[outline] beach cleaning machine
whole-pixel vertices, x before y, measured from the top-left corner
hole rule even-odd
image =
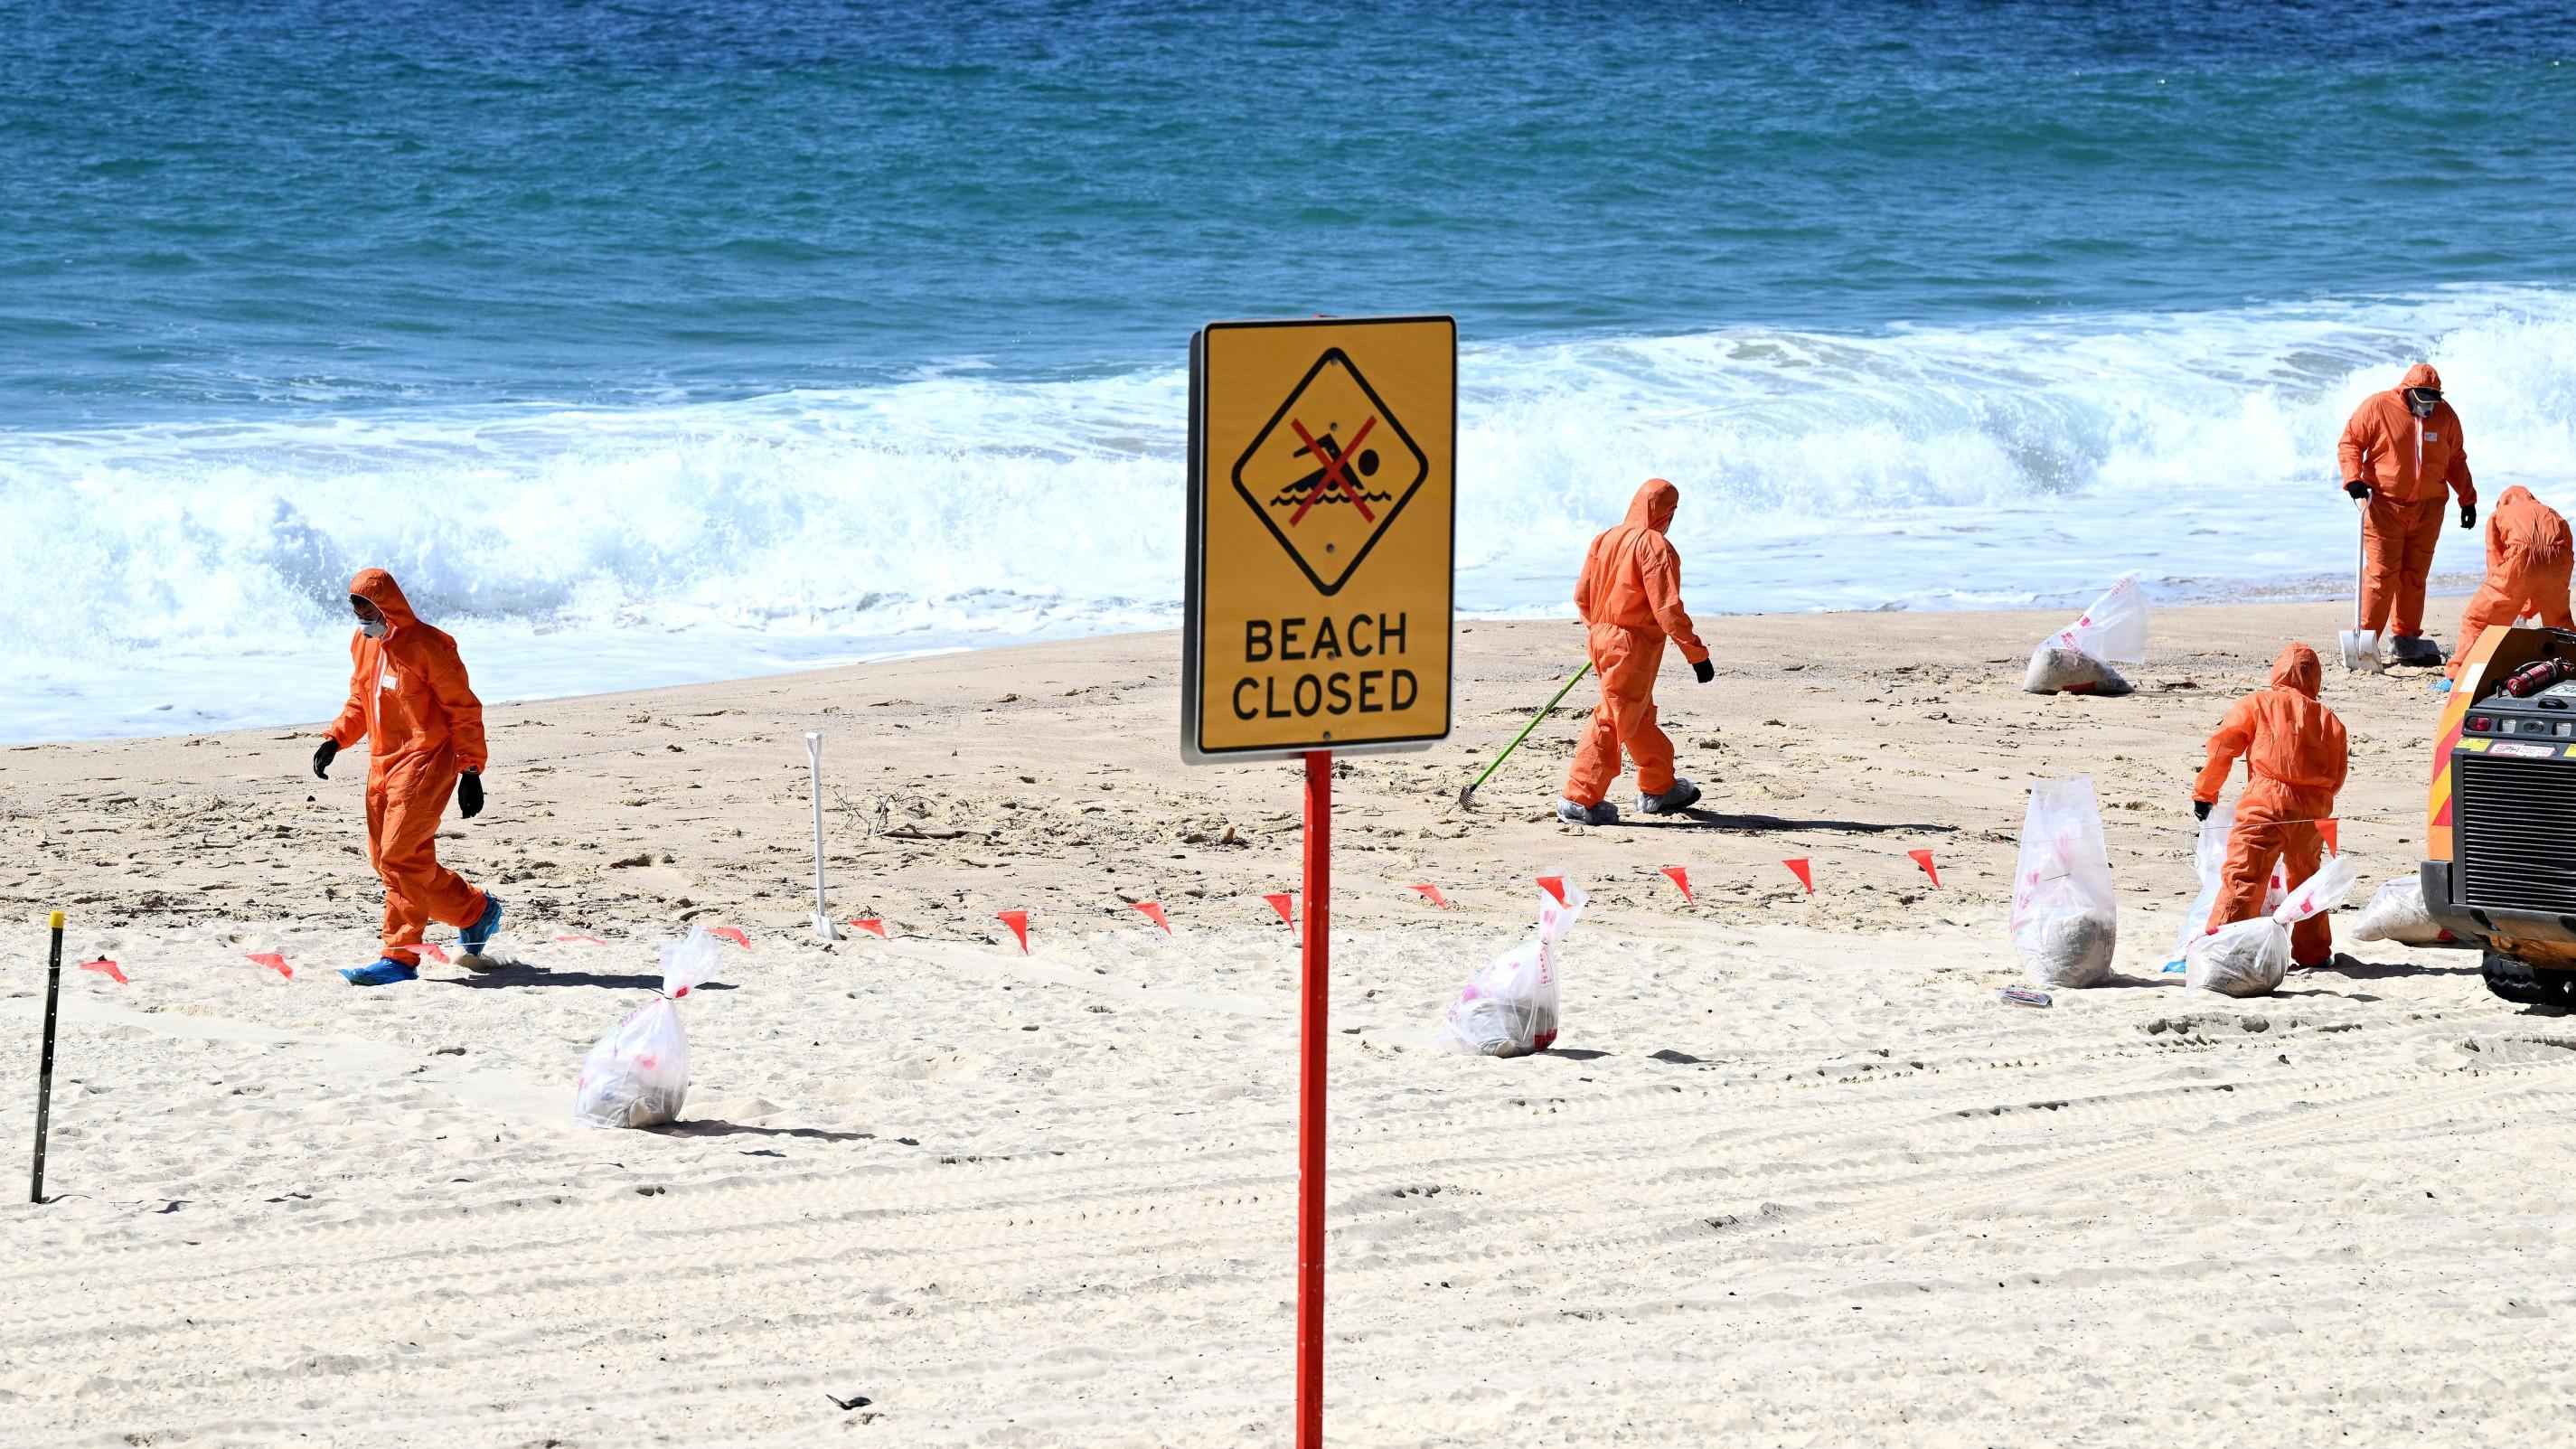
[[[2576,632],[2535,627],[2491,626],[2473,647],[2440,719],[2428,806],[2427,858],[2420,865],[2425,904],[2434,920],[2459,939],[2483,947],[2485,983],[2496,996],[2519,1003],[2576,1009]]]

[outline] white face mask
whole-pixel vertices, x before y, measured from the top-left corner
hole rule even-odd
[[[2410,392],[2406,401],[2411,413],[2418,418],[2426,418],[2431,415],[2437,404],[2436,400],[2419,397]]]
[[[380,616],[373,620],[361,621],[359,628],[364,636],[373,639],[383,639],[389,632],[389,622]]]

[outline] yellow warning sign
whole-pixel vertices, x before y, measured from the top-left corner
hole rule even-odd
[[[1448,734],[1455,499],[1455,323],[1448,316],[1211,324],[1192,340],[1190,525],[1186,578],[1183,753],[1192,762],[1286,755],[1321,749],[1350,753],[1422,748]]]

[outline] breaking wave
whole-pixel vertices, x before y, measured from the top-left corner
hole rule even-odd
[[[622,410],[490,407],[0,435],[0,642],[35,670],[0,718],[0,738],[83,736],[316,718],[337,698],[345,579],[362,564],[393,569],[424,613],[461,633],[489,694],[517,698],[708,678],[897,652],[1166,625],[1176,621],[1183,525],[1184,377],[1180,367],[1021,381],[967,368],[873,389]],[[1581,548],[1650,473],[1682,486],[1676,525],[1690,601],[1701,612],[2059,604],[2134,568],[2163,596],[2327,590],[2349,576],[2352,518],[2331,487],[2335,435],[2352,405],[2418,356],[2439,365],[2466,422],[2471,462],[2489,494],[2515,480],[2566,506],[2576,445],[2576,293],[2485,289],[2184,314],[2068,316],[2014,325],[1891,328],[1865,335],[1739,330],[1468,346],[1462,358],[1460,599],[1483,613],[1561,614]],[[2450,530],[2441,567],[2476,569],[2477,535]]]

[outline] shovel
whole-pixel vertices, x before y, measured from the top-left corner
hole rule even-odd
[[[2366,553],[2366,500],[2357,500],[2357,537],[2354,626],[2338,633],[2342,662],[2347,671],[2383,672],[2378,631],[2362,629],[2362,599]]]

